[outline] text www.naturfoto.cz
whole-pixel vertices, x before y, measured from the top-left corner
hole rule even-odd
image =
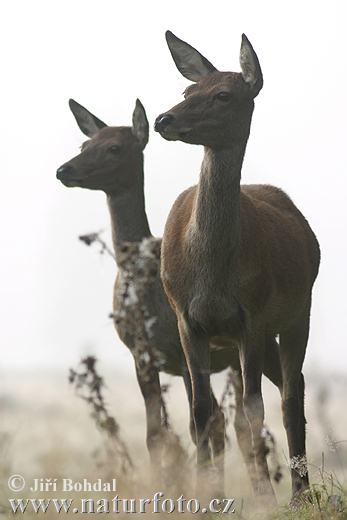
[[[182,513],[208,513],[230,514],[236,512],[233,508],[234,499],[211,499],[207,507],[202,507],[198,499],[195,498],[187,499],[182,495],[177,499],[167,498],[163,499],[164,493],[158,492],[151,498],[121,498],[117,495],[112,499],[81,499],[77,501],[72,499],[61,498],[37,499],[33,498],[27,499],[22,498],[18,499],[9,499],[11,510],[15,514],[35,513],[53,511],[59,513],[67,513],[71,512],[84,514],[121,513],[137,514],[140,513],[165,513],[170,514],[175,512]]]

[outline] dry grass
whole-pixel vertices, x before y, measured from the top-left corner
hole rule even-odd
[[[119,426],[119,434],[126,445],[135,466],[134,472],[126,476],[118,472],[119,466],[104,434],[96,426],[84,401],[79,398],[68,384],[66,374],[43,374],[8,375],[3,382],[0,398],[2,421],[0,440],[1,472],[2,489],[0,503],[6,507],[8,492],[5,485],[10,474],[22,473],[28,481],[36,477],[71,478],[78,480],[86,478],[92,481],[101,478],[107,481],[114,477],[118,478],[120,495],[127,497],[152,497],[153,491],[164,490],[167,497],[176,496],[162,484],[149,482],[149,464],[145,441],[145,420],[142,399],[137,387],[134,374],[111,373],[103,369],[105,379],[104,398],[108,413],[115,418]],[[286,507],[290,494],[289,472],[287,468],[286,446],[280,413],[279,397],[270,384],[265,384],[266,419],[277,439],[277,453],[283,468],[284,479],[275,488],[281,507],[275,516],[259,513],[259,504],[252,498],[248,481],[238,450],[231,423],[227,426],[230,440],[227,455],[227,495],[235,498],[236,518],[296,518],[311,519],[346,518],[345,505],[346,468],[346,443],[342,442],[345,437],[347,419],[344,415],[344,380],[338,381],[336,377],[330,379],[330,394],[322,401],[320,396],[321,388],[320,377],[310,377],[307,386],[308,448],[312,486],[315,491],[313,503],[308,502],[298,511],[292,511]],[[170,388],[166,394],[166,405],[169,411],[172,426],[189,456],[189,463],[192,468],[194,449],[189,438],[187,405],[183,385],[179,378],[166,378],[165,383],[170,382]],[[222,396],[226,376],[218,376],[213,378],[216,393]],[[181,489],[187,497],[195,497],[191,476]],[[320,420],[323,406],[326,419],[324,425]],[[46,518],[57,518],[57,515],[40,515]],[[10,518],[9,513],[3,512],[3,518]],[[66,494],[75,498],[81,495]],[[327,443],[327,429],[330,437]],[[130,515],[116,515],[120,518]],[[176,458],[176,466],[181,465]]]

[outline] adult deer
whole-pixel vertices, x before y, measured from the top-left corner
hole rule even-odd
[[[66,187],[78,187],[105,191],[111,218],[115,256],[117,262],[122,254],[122,243],[127,242],[139,243],[146,238],[152,237],[145,210],[144,188],[143,152],[148,140],[148,124],[145,110],[138,99],[133,114],[133,127],[109,127],[77,102],[70,100],[69,105],[81,131],[90,138],[83,144],[81,153],[61,166],[57,171],[57,177]],[[170,374],[183,376],[189,400],[192,395],[189,376],[178,333],[176,316],[168,303],[159,274],[149,288],[145,304],[150,310],[151,315],[158,317],[152,328],[152,336],[151,340],[153,349],[161,355],[162,363],[161,370]],[[147,444],[154,469],[158,470],[160,466],[161,452],[160,446],[162,437],[161,410],[162,403],[158,369],[152,367],[150,381],[140,368],[140,361],[137,357],[135,346],[136,341],[135,334],[128,330],[126,336],[123,329],[116,320],[115,326],[122,340],[134,355],[138,382],[145,402],[147,422]],[[213,417],[209,434],[214,456],[218,462],[222,480],[223,478],[224,440],[224,417],[212,393]],[[238,356],[221,348],[213,353],[211,363],[211,370],[216,373],[231,365],[238,371],[239,367]],[[118,270],[114,293],[114,311],[129,312],[129,308],[125,306],[119,290],[120,278],[120,270]],[[243,415],[241,408],[236,415],[237,431],[241,432]],[[191,415],[191,431],[193,442],[195,442],[195,431]]]
[[[308,223],[287,195],[279,189],[268,185],[248,185],[240,187],[241,170],[250,128],[255,98],[263,86],[263,78],[258,58],[246,36],[242,36],[240,56],[241,73],[219,71],[198,51],[168,31],[165,36],[174,61],[181,74],[194,83],[185,90],[183,101],[156,118],[155,129],[166,139],[205,146],[199,184],[183,192],[176,201],[167,220],[162,246],[162,277],[165,290],[177,316],[180,336],[189,370],[193,392],[193,411],[198,443],[198,484],[204,481],[203,467],[207,465],[210,457],[206,435],[212,408],[210,389],[210,342],[238,348],[242,370],[244,408],[251,430],[257,472],[254,482],[257,493],[273,496],[261,435],[264,413],[261,389],[261,375],[267,363],[266,349],[275,344],[278,334],[280,363],[283,383],[278,373],[277,382],[281,389],[283,417],[289,448],[293,497],[308,487],[305,445],[304,380],[301,372],[308,338],[312,287],[318,272],[320,258],[319,245]]]

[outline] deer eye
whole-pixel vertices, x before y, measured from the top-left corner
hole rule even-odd
[[[219,100],[225,102],[226,102],[230,101],[231,97],[231,94],[228,92],[222,91],[218,93],[217,93],[215,97]]]
[[[113,145],[111,145],[108,149],[109,152],[113,154],[118,154],[120,150],[120,146],[115,144]]]

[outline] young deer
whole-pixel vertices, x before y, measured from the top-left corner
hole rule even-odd
[[[221,343],[231,349],[237,347],[242,368],[244,408],[251,430],[256,469],[253,481],[255,492],[274,497],[267,466],[261,434],[264,412],[261,390],[261,374],[269,362],[268,347],[274,353],[279,351],[280,363],[274,370],[282,398],[283,419],[289,446],[293,497],[308,487],[305,444],[304,379],[301,372],[308,338],[312,287],[318,272],[320,258],[319,245],[308,223],[287,195],[279,189],[268,185],[248,185],[240,187],[241,168],[249,135],[255,98],[263,86],[263,77],[257,56],[247,38],[243,34],[240,55],[241,73],[219,71],[195,49],[168,31],[166,35],[168,46],[178,70],[193,83],[184,91],[185,100],[156,118],[155,129],[166,139],[205,146],[199,184],[184,191],[175,202],[168,218],[162,244],[162,277],[165,290],[177,316],[180,336],[190,374],[193,393],[193,411],[198,443],[198,485],[204,481],[202,467],[208,465],[210,455],[206,435],[212,408],[210,389],[210,343]],[[279,348],[275,340],[279,334]]]
[[[109,127],[74,100],[70,100],[69,105],[81,131],[91,139],[83,143],[81,153],[57,169],[57,177],[66,187],[78,187],[104,191],[107,197],[111,220],[116,261],[120,260],[123,242],[138,243],[151,235],[145,210],[144,191],[143,153],[148,140],[148,124],[145,111],[139,100],[136,101],[132,127]],[[151,309],[151,315],[158,317],[152,328],[152,349],[159,353],[163,363],[161,370],[170,374],[183,376],[189,400],[192,394],[188,372],[180,341],[175,314],[169,305],[158,273],[157,277],[151,285],[145,304]],[[140,361],[137,357],[135,332],[127,331],[127,335],[115,320],[115,326],[122,340],[134,355],[138,382],[145,402],[147,422],[147,444],[154,469],[158,471],[160,467],[162,430],[161,419],[162,400],[158,369],[152,367],[150,380],[140,369]],[[212,393],[213,417],[211,424],[210,438],[214,456],[218,458],[222,479],[223,473],[224,447],[224,417]],[[211,368],[212,372],[218,372],[231,365],[236,369],[240,368],[238,358],[231,353],[224,360],[219,349],[212,357]],[[119,269],[115,285],[113,306],[115,311],[132,312],[125,306],[119,291],[120,275]],[[191,415],[191,431],[193,442],[195,442],[195,431]]]

